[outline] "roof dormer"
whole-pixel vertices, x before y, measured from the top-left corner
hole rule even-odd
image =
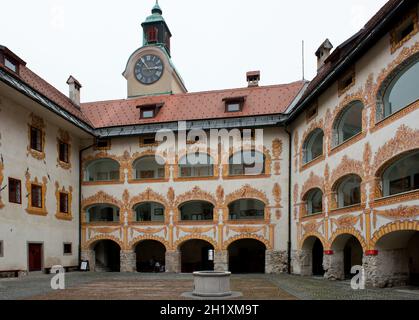
[[[20,67],[20,66],[24,66],[27,64],[15,54],[6,47],[0,45],[0,65],[4,67],[9,71],[19,75]]]

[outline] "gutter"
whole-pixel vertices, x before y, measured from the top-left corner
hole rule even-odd
[[[292,133],[289,131],[287,126],[285,126],[285,132],[288,134],[289,138],[289,162],[288,171],[289,175],[288,180],[288,237],[287,248],[288,252],[287,259],[287,268],[288,274],[291,274],[291,266],[292,244],[292,234],[291,236],[292,230],[292,203],[291,199],[292,189]]]
[[[299,112],[319,93],[321,89],[334,79],[335,75],[337,74],[349,64],[359,51],[361,51],[376,35],[393,16],[406,1],[402,0],[396,7],[392,9],[390,13],[384,18],[380,22],[357,46],[353,49],[351,53],[346,56],[334,69],[309,95],[305,100],[300,103],[294,111],[290,113],[288,118],[287,123],[291,122],[294,118],[298,116]]]

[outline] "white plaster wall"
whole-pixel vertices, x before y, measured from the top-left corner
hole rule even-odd
[[[27,153],[28,139],[28,125],[31,111],[15,102],[3,96],[0,91],[0,153],[4,159],[3,186],[7,185],[9,177],[21,180],[22,186],[22,204],[13,204],[8,202],[8,187],[1,192],[2,200],[5,206],[0,212],[0,240],[4,240],[4,257],[0,258],[0,270],[28,270],[27,242],[38,242],[43,243],[43,267],[47,268],[57,264],[65,266],[78,266],[78,248],[79,244],[78,235],[79,208],[78,203],[79,163],[78,158],[79,142],[77,137],[71,135],[71,170],[65,170],[57,166],[57,140],[59,128],[55,124],[58,118],[52,114],[50,119],[43,118],[46,124],[46,143],[45,147],[46,155],[45,162],[37,160]],[[25,173],[28,168],[33,180],[36,176],[40,182],[43,177],[49,174],[50,178],[47,185],[46,200],[47,216],[37,216],[28,214],[25,210],[28,204]],[[55,217],[57,206],[56,207],[55,185],[56,181],[68,191],[69,186],[73,187],[73,199],[71,204],[73,221],[61,221]],[[72,243],[72,255],[64,256],[63,251],[63,243]]]

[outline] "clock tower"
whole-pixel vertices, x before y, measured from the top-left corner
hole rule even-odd
[[[157,1],[152,10],[152,14],[142,23],[143,35],[143,46],[135,51],[129,59],[125,70],[123,74],[127,81],[128,98],[151,95],[170,94],[186,93],[187,91],[182,79],[171,61],[170,43],[172,35],[163,17],[163,13]]]

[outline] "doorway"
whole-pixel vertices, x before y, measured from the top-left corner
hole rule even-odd
[[[43,244],[35,243],[29,243],[28,246],[28,256],[29,272],[33,272],[42,271],[42,264],[43,248]]]

